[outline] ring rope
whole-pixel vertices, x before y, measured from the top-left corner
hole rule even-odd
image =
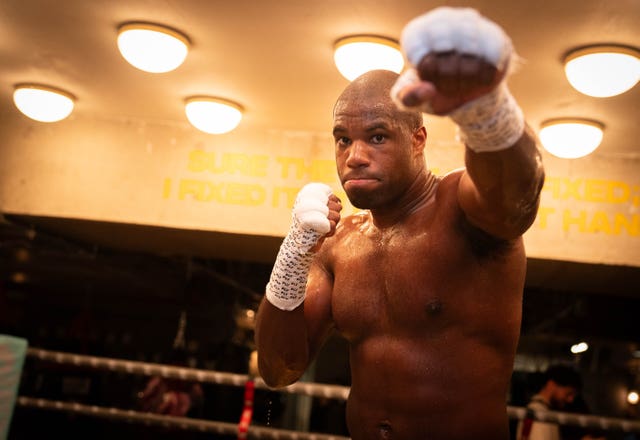
[[[189,368],[179,367],[135,361],[122,360],[52,351],[35,348],[28,348],[26,356],[57,363],[89,367],[103,370],[123,372],[151,376],[155,375],[161,377],[244,387],[247,381],[254,380],[255,388],[271,390],[261,378],[253,378],[247,375]],[[507,406],[507,413],[510,418],[522,420],[528,417],[543,422],[609,430],[620,430],[626,432],[640,432],[640,422],[626,419],[552,411],[536,411],[521,407]],[[341,400],[347,400],[350,388],[344,386],[303,382],[298,382],[276,391]]]
[[[21,396],[17,400],[18,406],[79,414],[103,419],[118,420],[170,428],[174,428],[226,435],[236,435],[240,432],[237,424],[217,421],[213,421],[183,417],[162,415],[115,408],[90,405]],[[311,440],[350,440],[346,437],[315,433],[307,433],[257,426],[249,426],[246,433],[248,439]]]
[[[617,430],[625,432],[633,432],[640,433],[640,422],[621,418],[615,418],[564,412],[544,410],[532,410],[527,408],[508,406],[507,409],[508,416],[513,419],[523,420],[529,418],[539,422],[556,423],[562,425],[578,426],[584,428],[591,428],[607,430]]]
[[[70,364],[75,366],[88,367],[96,369],[142,375],[185,380],[243,387],[248,380],[255,380],[255,388],[271,390],[261,378],[253,378],[248,375],[165,365],[150,363],[74,354],[56,351],[52,351],[35,348],[27,348],[27,357],[62,364]],[[277,390],[293,394],[298,394],[343,400],[348,399],[349,387],[336,385],[318,384],[303,382],[299,382]]]

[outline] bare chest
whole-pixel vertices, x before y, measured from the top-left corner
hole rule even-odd
[[[425,231],[418,233],[406,232],[374,237],[357,237],[344,244],[336,259],[334,267],[334,288],[332,302],[333,315],[337,327],[348,337],[354,338],[374,332],[435,330],[453,324],[470,305],[464,298],[469,295],[469,286],[475,276],[474,261],[464,245],[454,238],[437,234],[433,231]]]

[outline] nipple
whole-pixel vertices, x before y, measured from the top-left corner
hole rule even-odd
[[[443,304],[440,300],[436,299],[431,301],[425,306],[426,311],[429,316],[436,316],[442,313],[442,311],[444,306]]]

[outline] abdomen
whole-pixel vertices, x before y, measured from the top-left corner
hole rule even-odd
[[[347,417],[353,439],[406,439],[453,440],[484,439],[498,440],[507,439],[506,396],[512,363],[512,357],[468,338],[454,330],[441,334],[437,339],[415,340],[404,337],[396,338],[391,335],[370,338],[351,348],[352,385]]]

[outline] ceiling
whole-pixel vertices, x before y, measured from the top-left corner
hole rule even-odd
[[[280,129],[285,130],[322,131],[330,130],[330,108],[347,81],[340,76],[332,62],[332,45],[339,37],[364,33],[398,38],[404,24],[413,17],[441,4],[475,7],[506,29],[524,62],[509,84],[534,129],[546,118],[577,117],[599,120],[607,126],[603,143],[595,154],[614,161],[640,159],[639,86],[620,96],[601,100],[584,96],[573,90],[564,77],[561,60],[569,49],[593,43],[616,43],[637,46],[640,42],[640,3],[636,0],[549,0],[522,2],[491,0],[444,2],[409,0],[244,1],[166,0],[91,1],[3,0],[0,4],[0,116],[15,111],[11,97],[14,84],[26,82],[43,83],[64,89],[78,97],[74,114],[80,119],[130,119],[184,124],[183,100],[189,96],[207,94],[234,100],[247,109],[241,127],[246,130]],[[268,265],[274,259],[279,243],[279,238],[240,236],[210,232],[5,213],[0,219],[0,275],[8,281],[16,264],[16,252],[23,248],[35,250],[31,263],[19,263],[40,274],[41,285],[57,285],[59,292],[72,284],[105,285],[104,292],[135,287],[142,296],[180,290],[184,260],[171,264],[158,260],[159,256],[229,260]],[[540,292],[559,291],[620,298],[630,302],[616,308],[610,322],[634,319],[640,299],[640,268],[612,267],[552,261],[531,260],[527,286]],[[126,64],[115,47],[117,26],[128,21],[146,21],[168,25],[186,34],[193,45],[186,61],[178,70],[153,77]],[[210,271],[220,283],[251,298],[266,276],[262,266],[251,266],[261,274],[251,279],[241,270],[233,278],[223,264]],[[622,340],[640,341],[624,324],[615,336]],[[438,137],[439,123],[427,123],[431,139]],[[536,310],[542,317],[550,302],[544,302]],[[545,333],[555,331],[546,324]],[[634,315],[619,317],[625,311]]]
[[[619,0],[615,2],[584,0],[521,2],[486,0],[443,2],[383,0],[365,2],[356,0],[305,2],[289,0],[259,2],[167,1],[135,0],[123,2],[69,0],[61,7],[59,3],[46,0],[4,0],[0,6],[0,109],[14,112],[11,96],[14,84],[25,82],[51,84],[68,91],[77,97],[76,116],[101,118],[130,118],[185,122],[182,102],[188,96],[206,94],[235,100],[246,108],[243,127],[324,131],[330,128],[330,110],[337,95],[346,84],[333,65],[332,45],[340,37],[355,34],[375,34],[397,38],[407,20],[434,7],[445,4],[472,6],[498,23],[507,31],[525,65],[511,78],[510,85],[533,127],[548,118],[566,116],[590,118],[603,122],[607,127],[604,141],[598,153],[609,157],[638,157],[637,143],[628,141],[640,134],[636,114],[640,100],[640,87],[618,97],[603,99],[586,97],[572,89],[564,77],[560,58],[570,49],[597,42],[637,45],[640,40],[640,7],[637,0]],[[174,71],[156,76],[137,70],[124,61],[116,48],[116,32],[119,25],[129,21],[149,21],[168,25],[186,34],[193,44],[184,64]]]

